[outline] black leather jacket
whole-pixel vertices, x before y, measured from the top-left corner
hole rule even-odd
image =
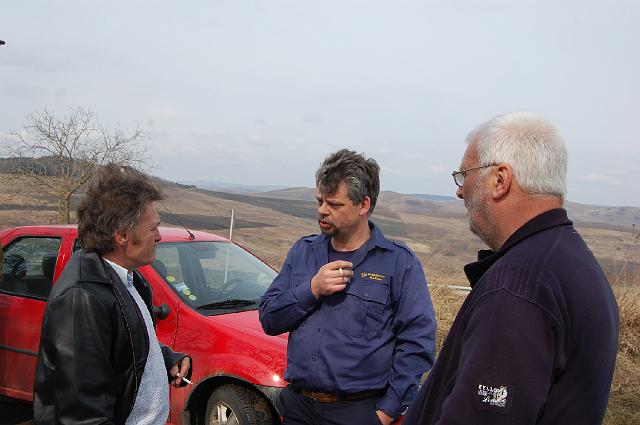
[[[73,255],[50,294],[43,319],[41,339],[37,363],[33,399],[34,420],[36,424],[124,424],[133,407],[143,371],[146,363],[149,344],[148,335],[140,310],[114,270],[97,253],[87,253],[82,250]],[[161,345],[167,372],[186,355],[173,352],[169,347]],[[151,312],[151,287],[136,276],[133,281],[135,286]]]

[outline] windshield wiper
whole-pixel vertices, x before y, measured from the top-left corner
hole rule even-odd
[[[202,305],[197,307],[197,309],[209,309],[224,308],[241,307],[253,305],[257,303],[257,300],[235,299],[227,299],[227,300],[210,303]]]

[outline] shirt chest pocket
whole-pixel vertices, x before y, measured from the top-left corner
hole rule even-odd
[[[364,280],[357,280],[351,283],[345,291],[346,295],[340,309],[338,329],[347,334],[355,337],[369,339],[376,337],[382,332],[389,319],[390,315],[389,310],[387,306],[389,298],[389,286],[388,277],[383,280],[376,281]]]

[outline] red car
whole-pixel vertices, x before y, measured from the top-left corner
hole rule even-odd
[[[157,248],[157,260],[151,265],[140,268],[138,272],[153,288],[158,340],[178,351],[188,353],[193,359],[192,386],[170,390],[171,404],[169,424],[272,424],[280,422],[279,393],[286,384],[283,378],[286,361],[287,335],[272,337],[264,333],[258,319],[258,301],[277,274],[274,270],[246,250],[223,238],[209,233],[173,228],[160,228],[162,239]],[[4,250],[0,280],[0,394],[31,401],[42,318],[48,294],[73,252],[79,248],[76,226],[27,226],[0,230],[0,245]]]

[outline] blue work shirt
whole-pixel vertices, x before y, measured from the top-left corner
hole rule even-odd
[[[267,334],[274,335],[290,332],[285,378],[294,388],[347,394],[370,390],[384,390],[384,395],[378,400],[376,408],[395,418],[409,405],[416,395],[421,375],[432,367],[434,360],[436,321],[422,266],[413,252],[407,246],[387,240],[376,226],[370,222],[371,236],[364,246],[353,254],[352,261],[354,274],[345,290],[317,300],[311,292],[311,280],[322,266],[328,263],[330,237],[322,235],[305,237],[297,241],[290,250],[279,274],[261,299],[259,309],[262,326]]]

